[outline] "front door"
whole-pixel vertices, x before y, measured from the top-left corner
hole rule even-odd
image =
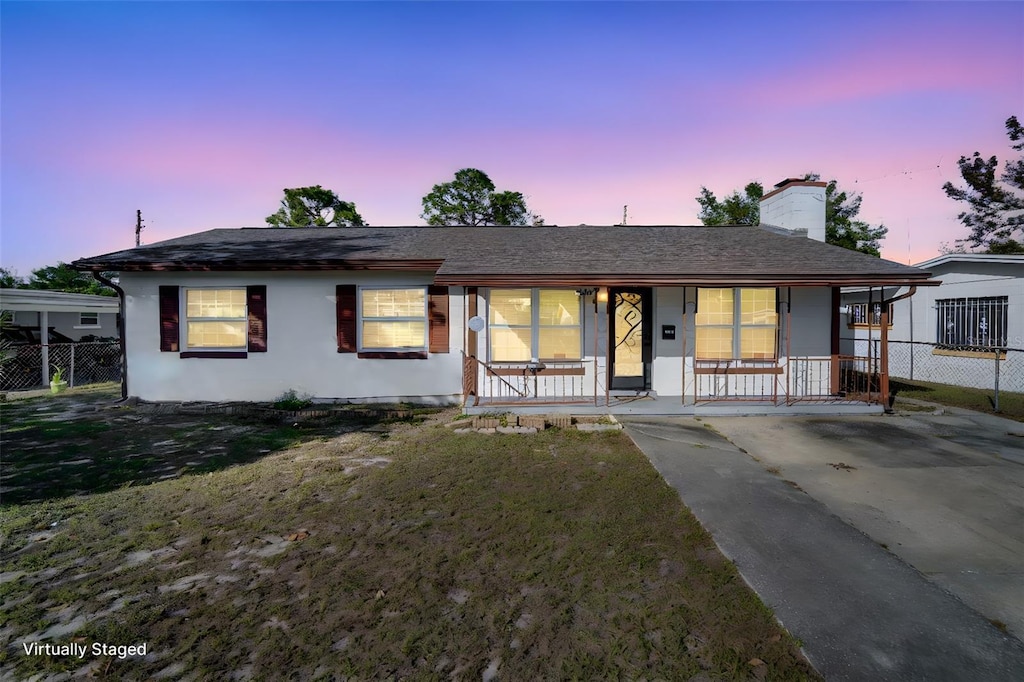
[[[652,292],[651,288],[611,288],[609,299],[611,307],[610,322],[610,358],[611,372],[610,389],[615,390],[650,390],[651,384],[652,337],[653,319],[651,312]]]

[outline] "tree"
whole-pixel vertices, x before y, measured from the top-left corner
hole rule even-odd
[[[431,191],[422,199],[423,211],[421,216],[431,226],[459,225],[474,226],[494,225],[511,226],[543,225],[543,218],[529,211],[522,193],[509,191],[497,192],[494,184],[485,172],[467,167],[456,172],[453,181],[434,185]]]
[[[855,220],[860,210],[862,196],[856,193],[851,195],[839,190],[836,180],[830,180],[826,186],[826,242],[852,250],[880,257],[880,240],[884,239],[888,231],[884,225],[872,226],[862,221]],[[808,181],[820,181],[820,174],[809,173],[803,178]]]
[[[89,273],[76,270],[61,261],[55,266],[49,266],[33,270],[30,278],[23,288],[112,296],[117,295],[114,290],[100,283]],[[117,276],[112,272],[101,273],[109,279]]]
[[[971,230],[964,240],[956,240],[975,248],[987,249],[991,253],[1024,253],[1024,249],[1018,240],[1024,233],[1024,156],[1007,162],[997,181],[998,158],[994,155],[985,160],[977,150],[970,159],[962,155],[957,163],[966,188],[956,187],[950,181],[944,184],[943,189],[949,198],[967,203],[967,209],[958,215],[959,220]],[[1011,116],[1004,122],[1012,149],[1019,152],[1024,150],[1024,129],[1016,116]]]
[[[884,238],[888,230],[882,225],[874,227],[862,221],[854,220],[860,210],[862,198],[859,194],[850,195],[844,191],[840,191],[835,179],[826,184],[826,214],[825,218],[826,242],[879,257],[879,241]],[[763,185],[759,182],[750,182],[743,189],[743,193],[735,191],[720,202],[712,192],[703,186],[696,200],[701,207],[699,218],[704,225],[757,225],[760,221],[760,201],[764,194]],[[803,179],[807,181],[820,181],[820,175],[808,172]]]
[[[266,224],[277,227],[336,227],[365,226],[366,224],[358,212],[354,203],[341,200],[334,191],[317,186],[284,189],[284,198],[278,211],[266,218]]]
[[[703,224],[716,226],[727,225],[759,225],[759,205],[764,192],[762,184],[758,182],[750,182],[743,188],[743,194],[735,191],[720,202],[710,190],[702,185],[700,195],[696,200],[701,207],[699,218]]]
[[[23,278],[17,275],[15,271],[5,268],[0,267],[0,288],[22,288],[25,286],[25,282]]]

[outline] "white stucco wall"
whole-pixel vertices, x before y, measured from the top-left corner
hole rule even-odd
[[[656,394],[672,396],[682,395],[683,387],[683,343],[684,331],[683,316],[684,312],[683,287],[663,287],[654,289],[654,312],[653,347],[654,359],[652,369],[652,387]],[[666,325],[673,325],[676,329],[676,340],[662,339],[662,328]],[[691,340],[689,347],[692,355],[693,344]],[[692,317],[688,322],[692,325]]]
[[[459,402],[461,395],[462,350],[464,317],[462,288],[452,287],[449,298],[449,354],[429,354],[428,360],[359,359],[355,353],[337,353],[335,285],[341,284],[404,286],[424,286],[432,283],[432,274],[372,272],[240,273],[122,273],[120,282],[126,293],[126,335],[129,394],[147,400],[272,401],[289,389],[322,400]],[[250,353],[243,359],[180,358],[177,352],[160,352],[158,286],[230,286],[267,285],[267,353]]]

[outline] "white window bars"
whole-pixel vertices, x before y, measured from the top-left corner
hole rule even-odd
[[[936,343],[942,348],[1005,348],[1007,343],[1008,301],[1007,296],[997,297],[944,299],[936,301],[937,321]]]

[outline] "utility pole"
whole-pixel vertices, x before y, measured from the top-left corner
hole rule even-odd
[[[142,223],[141,210],[137,210],[137,219],[135,231],[135,245],[136,247],[140,246],[140,238],[143,227]]]

